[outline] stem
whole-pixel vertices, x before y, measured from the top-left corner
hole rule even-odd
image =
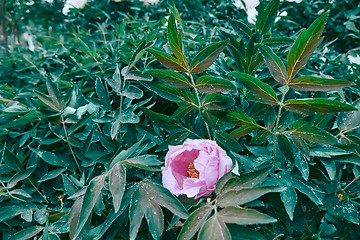
[[[8,196],[12,197],[12,198],[23,202],[27,202],[26,201],[15,196],[10,193],[10,192],[3,182],[0,180],[1,185],[3,186],[6,191]]]
[[[189,74],[192,86],[193,87],[196,94],[197,99],[199,103],[198,108],[199,106],[199,111],[201,111],[203,107],[201,103],[198,91],[195,86],[195,82],[191,73],[189,71],[188,74]],[[208,136],[209,134],[209,139],[212,139],[210,131],[208,124],[207,124],[204,119],[204,122],[207,130]]]
[[[68,134],[66,128],[65,123],[62,112],[60,115],[61,117],[61,121],[63,126],[65,137],[66,142],[67,142],[70,149],[71,153],[80,172],[81,173],[82,171],[80,167],[79,163],[72,148],[70,143],[69,142]]]
[[[360,128],[360,125],[357,126],[344,131],[342,131],[338,134],[335,136],[337,137],[341,136],[346,133],[356,129]]]
[[[46,196],[43,195],[35,185],[29,178],[28,180],[32,186],[36,191],[36,193],[37,191],[39,195],[48,203],[49,203],[49,202],[46,197]]]
[[[342,191],[344,191],[351,185],[355,182],[360,179],[360,174],[359,176],[352,180]]]

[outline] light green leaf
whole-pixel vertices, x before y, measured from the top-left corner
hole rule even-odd
[[[233,83],[232,83],[228,80],[216,77],[209,76],[205,75],[205,76],[200,77],[196,83],[195,87],[201,92],[204,93],[210,93],[223,92],[236,91],[236,88]]]
[[[110,171],[109,176],[109,188],[112,195],[113,204],[115,212],[116,213],[118,212],[121,206],[121,204],[126,184],[126,172],[124,166],[120,163],[122,162],[117,162]]]
[[[204,206],[195,210],[186,220],[177,238],[179,240],[190,240],[196,233],[205,222],[210,215],[213,209],[211,206]]]
[[[237,207],[233,206],[229,206],[218,212],[218,216],[221,221],[223,221],[227,223],[230,223],[242,225],[263,224],[273,223],[277,221],[276,219],[265,214],[264,214],[252,209]]]
[[[275,93],[271,86],[265,83],[264,83],[256,78],[245,73],[237,72],[232,72],[228,74],[235,77],[239,80],[244,84],[247,89],[255,94],[255,97],[262,99],[264,103],[272,105],[277,105],[279,102]]]
[[[326,91],[335,90],[349,86],[354,84],[351,82],[346,80],[334,79],[329,79],[311,76],[302,76],[300,77],[295,79],[291,81],[288,85],[290,87],[296,90],[305,91]]]
[[[190,68],[190,73],[194,74],[195,73],[199,73],[205,70],[213,64],[213,63],[223,50],[228,44],[230,40],[226,38],[226,40],[219,42],[214,43],[208,46],[203,49],[196,55],[191,63]]]
[[[201,227],[200,232],[199,230],[198,240],[207,240],[212,239],[231,240],[231,236],[229,231],[225,223],[219,220],[220,219],[216,216],[218,215],[214,215],[209,219],[207,220],[205,224]]]

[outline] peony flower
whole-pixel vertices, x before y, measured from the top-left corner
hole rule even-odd
[[[257,15],[257,10],[255,9],[259,4],[259,0],[233,0],[233,3],[235,7],[245,10],[248,16],[247,18],[249,23],[255,24]],[[245,6],[244,4],[245,2]]]
[[[226,152],[213,141],[209,140],[197,139],[198,140],[187,139],[182,145],[174,146],[169,146],[169,150],[165,158],[165,167],[162,168],[162,181],[165,188],[169,189],[171,193],[177,196],[181,194],[186,194],[188,198],[195,197],[195,199],[204,196],[209,196],[215,189],[215,185],[220,178],[232,169],[232,161],[226,154]]]
[[[71,8],[82,8],[86,5],[87,1],[88,0],[67,0],[62,11],[64,15],[67,15],[70,11]]]

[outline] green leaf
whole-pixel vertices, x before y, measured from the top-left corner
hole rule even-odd
[[[283,62],[282,61],[268,46],[259,44],[256,46],[258,46],[261,52],[265,59],[266,64],[269,69],[271,74],[275,80],[281,84],[285,85],[288,81],[288,76],[286,68]]]
[[[342,131],[346,131],[347,130],[352,129],[360,125],[360,111],[354,111],[350,112],[343,112],[339,113],[337,120],[337,123],[339,127]],[[353,106],[357,108],[358,110],[360,107],[360,99],[353,103]]]
[[[160,207],[156,202],[150,201],[146,208],[145,215],[146,220],[147,220],[149,231],[154,239],[159,239],[163,232],[164,228],[164,218],[163,213]]]
[[[217,181],[215,191],[216,195],[219,195],[223,188],[227,182],[228,181],[234,177],[234,174],[231,172],[229,172],[227,173]]]
[[[291,81],[288,85],[290,87],[296,90],[305,91],[326,91],[335,90],[349,86],[354,84],[352,82],[345,80],[333,79],[329,79],[311,76],[302,76],[300,77],[295,79]]]
[[[295,208],[297,201],[297,196],[296,192],[293,188],[289,186],[285,190],[280,193],[280,197],[284,205],[286,211],[291,221],[293,220],[293,219]]]
[[[228,80],[220,78],[205,75],[205,76],[200,77],[196,83],[195,87],[201,92],[204,93],[210,93],[223,92],[236,91],[236,88],[233,83],[232,83]]]
[[[16,233],[9,238],[7,239],[10,240],[25,240],[30,239],[34,237],[39,233],[44,230],[44,227],[42,226],[31,226]]]
[[[329,13],[329,10],[313,22],[309,28],[302,31],[292,46],[288,54],[287,59],[287,67],[289,75],[289,79],[292,79],[297,73],[307,62],[310,56],[323,40],[323,37],[320,37],[323,31],[326,19]]]
[[[34,91],[34,94],[46,105],[54,110],[58,112],[61,112],[61,110],[59,106],[55,103],[53,102],[51,98],[50,98],[46,95],[40,92]]]
[[[266,240],[263,235],[262,235],[254,229],[246,227],[239,225],[231,224],[227,224],[228,229],[229,229],[233,240]]]
[[[185,208],[178,199],[173,196],[168,189],[167,189],[156,183],[150,181],[146,181],[146,185],[145,183],[144,186],[146,190],[151,196],[153,201],[166,208],[173,213],[178,216],[184,219],[186,219],[189,215]]]
[[[233,98],[229,96],[222,95],[217,93],[212,93],[214,94],[207,94],[205,97],[203,105],[205,107],[208,109],[215,109],[219,110],[228,108],[232,106],[235,102]]]
[[[97,79],[95,83],[95,86],[96,92],[98,96],[101,101],[102,106],[104,106],[107,110],[111,110],[111,105],[109,95],[106,84],[105,82],[105,87],[103,84],[101,80],[99,79]]]
[[[58,109],[62,111],[64,107],[63,105],[63,101],[59,90],[58,88],[51,80],[47,79],[46,80],[46,84],[48,92],[52,101]]]
[[[358,110],[354,107],[348,104],[324,98],[316,98],[314,99],[291,99],[287,100],[284,104],[284,107],[288,110],[300,113],[306,115],[307,115],[313,112],[328,113],[343,111],[356,111]]]
[[[125,190],[126,182],[126,172],[124,166],[120,163],[122,162],[117,162],[110,171],[109,176],[109,187],[112,197],[115,213],[117,213],[120,209],[123,196]]]
[[[241,225],[263,224],[273,223],[277,221],[277,220],[265,214],[264,214],[252,209],[242,208],[241,207],[229,206],[218,212],[218,214],[217,214],[219,218],[220,219],[226,223],[231,223]]]
[[[231,72],[230,75],[235,77],[239,80],[244,84],[246,88],[255,94],[255,97],[262,99],[264,103],[272,105],[276,105],[279,103],[275,93],[273,89],[268,84],[264,83],[256,78],[247,74],[239,72]]]
[[[48,180],[53,179],[57,177],[61,174],[67,169],[65,168],[58,168],[56,169],[51,171],[42,176],[38,181],[39,182],[43,182]]]
[[[256,20],[256,24],[255,28],[262,34],[264,34],[268,32],[271,27],[274,23],[277,16],[278,9],[280,4],[280,0],[272,0],[265,8],[263,2],[261,2],[259,8],[259,12]]]
[[[76,231],[79,220],[79,218],[83,202],[84,196],[82,196],[77,199],[71,208],[67,218],[66,223],[69,223],[69,235],[71,239],[74,239],[75,231]]]
[[[183,53],[183,48],[182,41],[181,32],[177,30],[175,19],[175,17],[173,13],[171,13],[169,17],[167,29],[167,33],[169,44],[175,56],[179,59],[181,63],[185,63],[185,57]]]
[[[130,207],[129,209],[130,229],[129,228],[130,236],[130,240],[135,240],[136,237],[139,229],[148,204],[149,204],[149,200],[147,196],[147,194],[145,190],[141,185],[137,186],[133,193],[131,197]]]
[[[32,205],[34,204],[32,203],[22,203],[24,204],[10,205],[0,207],[0,222],[3,222],[11,219],[21,214],[23,214],[30,210],[32,214],[32,209],[36,207]]]
[[[248,116],[243,110],[239,109],[237,109],[237,112],[229,112],[214,110],[210,110],[209,112],[221,120],[233,125],[251,125],[258,126],[258,125],[255,120]]]
[[[140,156],[139,156],[122,161],[123,163],[127,162],[126,163],[140,164],[148,166],[158,166],[163,164],[164,163],[158,160],[157,159],[157,155],[153,155],[148,154]]]
[[[86,190],[80,213],[78,222],[75,233],[73,237],[73,239],[75,239],[79,236],[83,229],[91,214],[93,209],[101,194],[101,191],[104,185],[104,180],[105,176],[104,175],[100,175],[91,180]]]
[[[229,134],[229,139],[241,137],[246,135],[254,131],[258,128],[258,126],[252,125],[245,125],[238,128],[237,128]]]
[[[139,109],[146,115],[155,121],[156,124],[165,128],[171,129],[178,128],[180,125],[176,119],[172,117],[159,113],[157,113],[151,110],[144,107],[140,107]]]
[[[229,190],[217,197],[217,205],[218,205],[222,207],[233,206],[242,205],[246,203],[250,202],[268,193],[273,192],[280,192],[284,190],[284,188],[275,186],[260,186],[262,187],[244,188],[246,189],[234,190]]]
[[[268,139],[268,137],[270,134],[271,133],[267,130],[261,130],[259,131],[258,131],[256,135],[252,137],[251,142],[250,140],[250,144],[258,145],[262,145],[266,143]]]
[[[166,67],[176,71],[185,72],[187,72],[187,69],[182,66],[181,63],[179,63],[177,59],[173,58],[173,57],[166,53],[161,51],[161,50],[154,47],[149,47],[145,50],[147,51],[155,56],[155,57],[160,63]]]
[[[294,43],[294,40],[290,38],[286,37],[268,37],[270,38],[263,39],[263,41],[261,43],[272,48],[288,47],[289,46]]]
[[[294,154],[292,150],[292,146],[288,138],[283,134],[280,134],[276,136],[276,137],[280,151],[283,153],[286,158],[293,162],[294,160]]]
[[[54,166],[58,166],[66,168],[69,164],[69,160],[65,158],[61,158],[54,154],[54,153],[43,150],[33,148],[29,146],[29,149],[35,153],[39,157],[47,163]]]
[[[166,84],[155,82],[141,82],[142,86],[143,85],[149,90],[168,100],[175,102],[180,102],[185,101],[184,97],[182,93],[178,88],[170,86]]]
[[[304,154],[308,159],[310,156],[309,149],[307,145],[302,138],[298,136],[295,132],[291,133],[290,132],[290,136],[292,140],[292,141],[297,149],[299,149],[302,154]]]
[[[252,35],[253,34],[251,29],[245,24],[240,21],[232,19],[231,18],[230,23],[231,25],[236,33],[236,34],[240,35],[241,38],[247,41]]]
[[[200,232],[199,230],[198,240],[221,239],[222,240],[231,240],[231,237],[230,232],[224,222],[220,221],[217,215],[213,215],[210,219],[207,220],[205,224],[201,227]]]
[[[138,151],[144,139],[145,138],[142,138],[136,143],[130,147],[126,150],[124,150],[118,151],[110,161],[108,169],[114,168],[113,167],[114,165],[119,162],[129,159],[131,155],[132,155],[137,151]]]
[[[191,85],[188,81],[182,74],[175,72],[171,70],[161,69],[153,69],[145,72],[147,74],[149,74],[155,78],[157,78],[165,82],[170,85],[180,88],[186,87]]]
[[[23,180],[27,178],[34,172],[35,168],[36,167],[32,167],[17,173],[9,179],[7,186],[7,188],[13,188],[18,182]]]
[[[271,167],[267,167],[253,172],[248,173],[244,173],[239,176],[235,176],[228,181],[225,185],[221,191],[221,195],[228,191],[231,190],[240,190],[242,189],[254,187],[263,181],[267,176],[271,170],[272,169]]]
[[[314,142],[324,144],[336,144],[337,142],[336,138],[333,135],[326,131],[311,125],[309,122],[303,119],[301,119],[297,121],[292,125],[290,130],[298,135],[311,142]]]
[[[179,240],[190,240],[196,233],[205,222],[212,212],[213,208],[210,206],[204,206],[195,210],[186,220],[177,238]]]
[[[194,74],[195,73],[199,73],[205,70],[213,64],[213,63],[223,50],[228,44],[230,40],[226,38],[226,40],[219,42],[214,43],[208,46],[203,49],[196,55],[191,63],[190,68],[190,73]]]
[[[319,189],[315,189],[308,184],[306,184],[299,180],[295,179],[292,182],[292,186],[305,195],[312,201],[317,205],[322,205],[322,197],[323,193],[319,191],[321,190]]]

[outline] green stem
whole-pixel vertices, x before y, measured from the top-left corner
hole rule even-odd
[[[360,125],[357,126],[344,131],[342,131],[338,134],[335,136],[337,137],[341,136],[346,133],[356,129],[360,128]]]
[[[0,180],[1,185],[3,186],[7,193],[7,195],[14,199],[24,202],[26,202],[26,201],[15,196],[10,193],[10,192],[3,182]]]
[[[355,182],[360,179],[360,175],[358,176],[349,183],[342,191],[344,191],[351,185]]]
[[[198,107],[200,112],[201,112],[203,107],[201,103],[198,91],[195,86],[195,82],[191,73],[189,71],[188,73],[191,81],[192,87],[193,87],[196,94],[197,99],[199,104]],[[205,121],[204,119],[204,121],[207,131],[209,138],[210,139],[212,139],[209,126],[208,125]]]

